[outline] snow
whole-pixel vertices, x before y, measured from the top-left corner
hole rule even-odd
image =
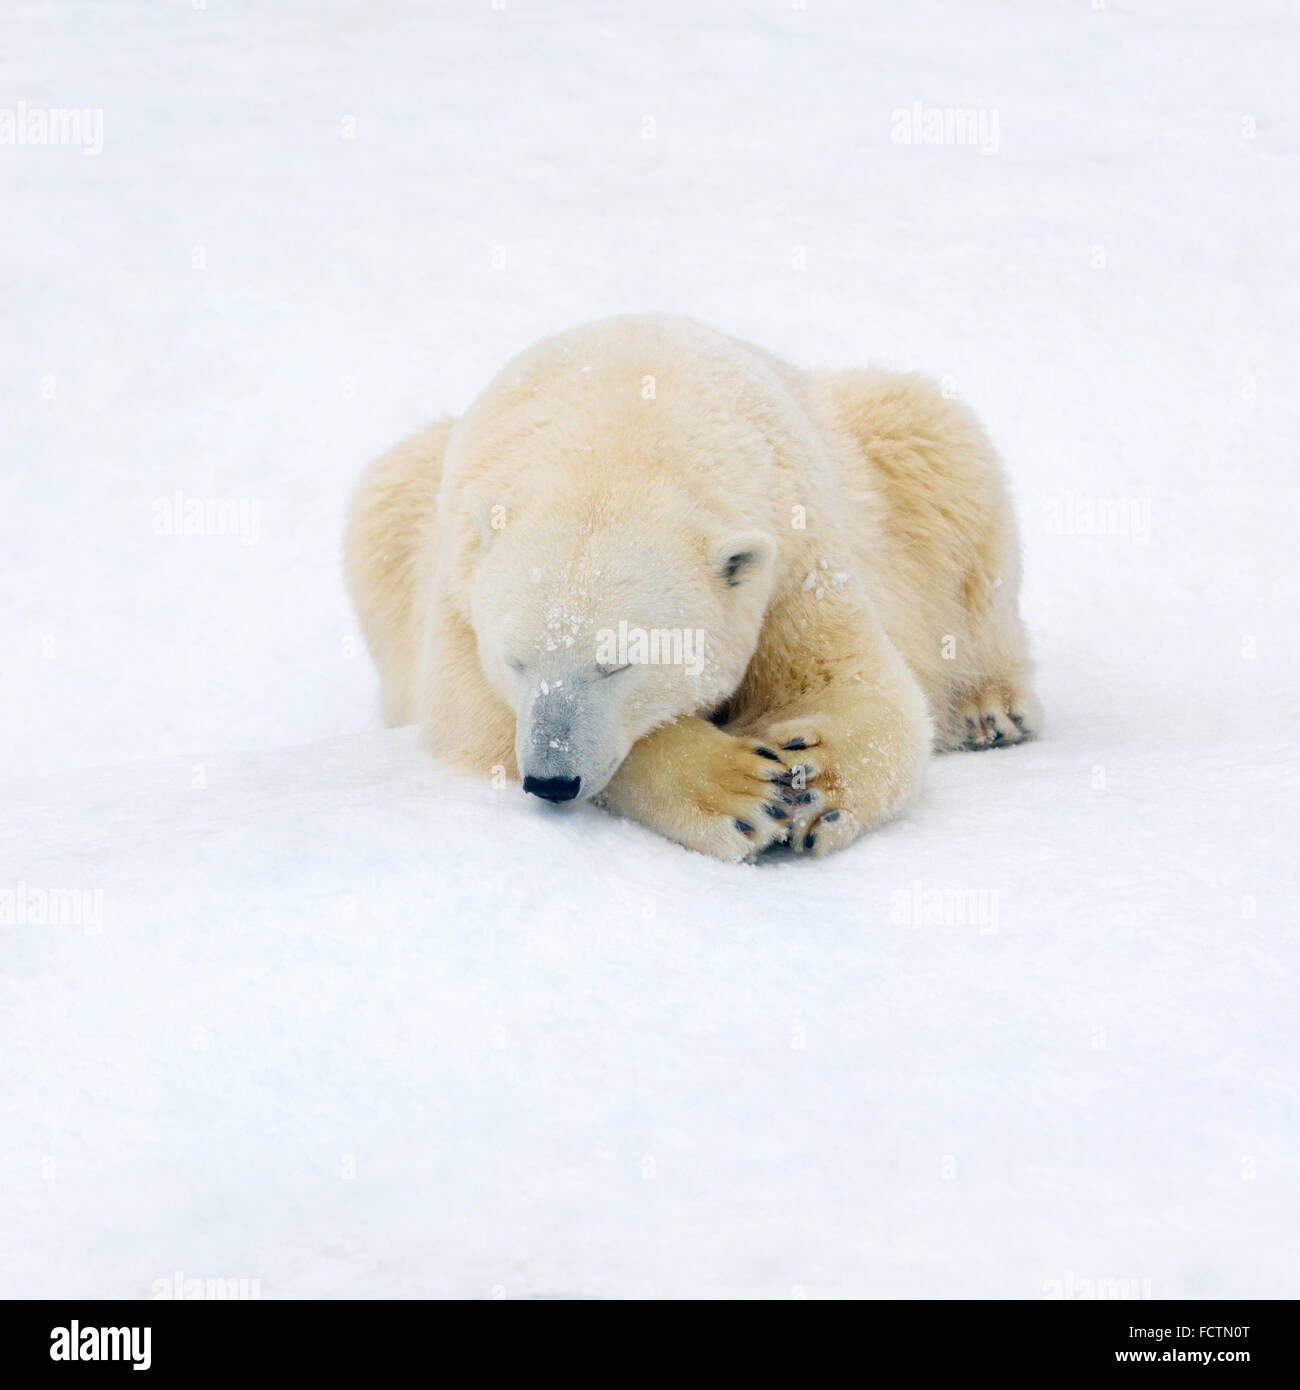
[[[103,150],[0,146],[6,286],[0,334],[5,641],[0,665],[0,1047],[0,1295],[146,1296],[160,1279],[255,1277],[263,1296],[1044,1296],[1057,1281],[1135,1279],[1155,1297],[1297,1296],[1296,736],[1300,567],[1293,535],[1297,281],[1294,14],[1288,4],[862,5],[232,5],[25,5],[7,17],[0,104],[103,110]],[[552,809],[437,766],[408,730],[384,731],[336,562],[346,492],[364,459],[435,414],[461,410],[507,356],[542,334],[607,312],[684,311],[807,365],[883,364],[934,371],[977,407],[1006,456],[1019,509],[1048,738],[1024,748],[938,759],[917,811],[831,860],[734,869],[689,854],[591,808]],[[997,149],[893,143],[893,116],[916,107],[979,109]],[[209,533],[184,534],[191,501]]]

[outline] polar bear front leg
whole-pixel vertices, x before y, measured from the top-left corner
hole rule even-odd
[[[800,629],[814,634],[800,658],[764,664],[761,651],[755,666],[750,709],[761,710],[739,727],[775,748],[790,768],[781,778],[795,800],[788,841],[797,853],[823,856],[847,845],[860,834],[898,815],[920,789],[932,742],[932,727],[924,693],[898,653],[880,630],[871,612],[860,619]]]
[[[676,843],[726,861],[740,862],[787,838],[798,794],[787,785],[793,772],[790,765],[762,739],[732,735],[697,717],[681,717],[637,742],[597,800],[613,813],[635,820]]]
[[[468,624],[449,610],[450,606],[434,601],[422,651],[417,714],[426,748],[435,756],[494,779],[501,775],[516,782],[519,777],[514,751],[515,717],[489,686],[479,664],[475,638]]]

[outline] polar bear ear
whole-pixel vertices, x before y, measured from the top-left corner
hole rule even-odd
[[[462,493],[462,501],[465,509],[473,520],[481,540],[485,544],[491,540],[493,528],[493,508],[477,487],[471,484],[466,486]]]
[[[715,544],[712,550],[711,564],[715,574],[730,588],[737,588],[762,578],[769,573],[775,562],[776,544],[772,537],[761,531],[736,533]]]

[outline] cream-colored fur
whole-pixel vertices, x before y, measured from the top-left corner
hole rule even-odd
[[[510,363],[460,420],[434,424],[370,465],[355,495],[345,547],[348,583],[380,677],[387,722],[420,722],[430,750],[486,773],[498,768],[539,788],[570,787],[684,845],[737,861],[778,843],[822,855],[899,812],[918,790],[930,750],[1017,742],[1037,727],[1023,627],[1018,616],[1019,543],[997,456],[973,415],[923,378],[878,372],[801,373],[753,347],[681,318],[637,315],[590,324],[541,343]],[[706,661],[602,666],[599,639],[620,627],[707,633]]]

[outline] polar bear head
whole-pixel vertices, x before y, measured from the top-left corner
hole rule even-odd
[[[509,508],[486,506],[471,488],[466,499],[480,536],[469,607],[481,669],[495,692],[516,713],[516,759],[526,790],[551,801],[567,801],[599,794],[637,740],[678,716],[710,713],[738,687],[757,644],[774,571],[776,544],[764,531],[734,531],[702,521],[687,502],[660,495],[654,515],[622,513],[598,497],[575,509],[570,498],[561,508],[535,499],[512,516]]]
[[[757,647],[768,606],[794,556],[778,547],[803,473],[790,462],[815,447],[808,424],[793,407],[775,368],[730,339],[696,325],[652,315],[606,320],[545,340],[510,363],[458,421],[450,437],[437,505],[444,529],[439,572],[462,621],[473,629],[481,672],[516,715],[516,760],[527,789],[550,800],[570,800],[599,794],[636,741],[677,717],[709,714],[735,692]]]

